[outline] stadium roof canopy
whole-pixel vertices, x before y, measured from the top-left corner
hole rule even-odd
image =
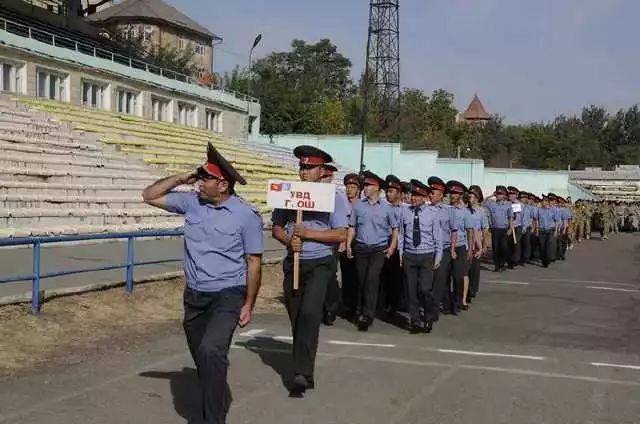
[[[213,40],[222,40],[222,38],[213,33],[178,10],[161,0],[126,0],[109,7],[87,17],[87,21],[95,23],[104,24],[112,22],[123,22],[135,20],[145,20],[150,21],[163,22],[184,31],[194,32],[200,35]]]

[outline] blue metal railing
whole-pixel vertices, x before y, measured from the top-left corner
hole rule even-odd
[[[125,288],[128,293],[132,293],[134,286],[134,266],[150,265],[182,261],[182,258],[171,258],[151,261],[135,262],[134,249],[135,238],[183,236],[183,229],[178,230],[145,231],[118,233],[90,234],[37,237],[25,237],[0,239],[0,247],[9,246],[32,245],[32,274],[12,276],[0,279],[0,284],[21,281],[32,281],[31,309],[34,314],[39,313],[43,302],[40,291],[40,279],[90,272],[120,269],[125,269]],[[127,255],[125,263],[98,267],[56,271],[45,273],[41,273],[41,248],[43,244],[98,240],[107,240],[109,239],[127,239]]]

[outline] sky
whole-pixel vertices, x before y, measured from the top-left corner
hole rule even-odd
[[[640,99],[640,58],[637,39],[637,20],[640,15],[640,0],[400,0],[401,86],[432,91],[441,87],[455,94],[457,109],[465,109],[476,92],[490,114],[497,113],[510,123],[519,123],[551,120],[559,114],[571,115],[579,113],[583,105],[596,104],[614,112],[637,103]],[[352,74],[358,76],[362,72],[365,56],[369,2],[365,0],[232,0],[166,0],[225,39],[215,52],[215,71],[222,73],[238,65],[246,67],[250,45],[257,33],[263,33],[263,41],[254,52],[254,59],[275,51],[286,51],[295,37],[311,43],[328,37],[353,64]]]

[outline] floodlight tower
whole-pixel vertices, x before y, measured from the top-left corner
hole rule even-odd
[[[366,140],[368,113],[371,108],[375,108],[380,114],[382,129],[391,129],[393,135],[399,112],[400,96],[399,15],[399,0],[370,0],[368,35],[364,81],[364,99],[360,167],[363,167],[364,144]]]

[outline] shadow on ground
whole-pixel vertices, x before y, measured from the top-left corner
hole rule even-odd
[[[197,373],[194,368],[185,367],[180,371],[149,371],[138,374],[143,377],[169,380],[170,388],[173,400],[175,411],[189,422],[193,422],[199,416],[201,409],[201,397]]]
[[[242,342],[237,342],[236,345],[241,346],[249,351],[258,355],[263,363],[273,369],[280,377],[284,388],[289,392],[293,386],[291,384],[293,376],[292,371],[291,344],[268,338],[257,338]]]

